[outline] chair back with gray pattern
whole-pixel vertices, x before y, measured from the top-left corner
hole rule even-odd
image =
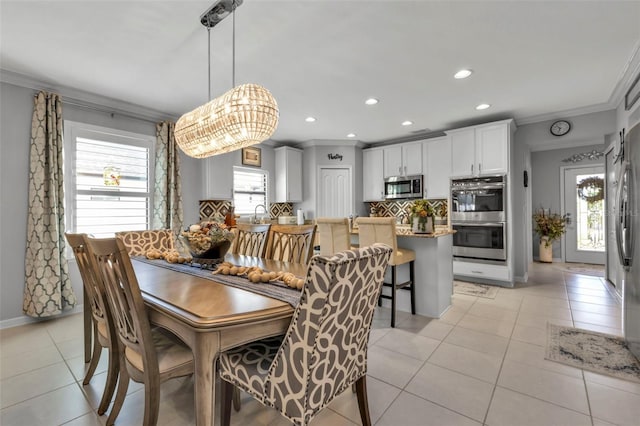
[[[367,351],[370,329],[374,312],[392,249],[385,244],[375,244],[369,247],[341,252],[331,257],[314,256],[311,260],[301,298],[279,351],[271,365],[265,389],[265,399],[278,408],[287,416],[301,424],[307,424],[310,419],[333,399],[365,374],[367,370]]]
[[[161,230],[122,231],[116,233],[116,237],[123,242],[130,256],[145,256],[150,249],[157,249],[163,252],[174,250],[174,235],[172,231],[168,229]]]

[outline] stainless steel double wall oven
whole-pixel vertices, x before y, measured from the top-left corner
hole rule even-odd
[[[453,237],[453,253],[455,257],[499,261],[507,261],[507,229],[506,225],[507,187],[506,176],[502,175],[460,179],[454,179],[451,183],[451,222],[453,228],[456,232]]]

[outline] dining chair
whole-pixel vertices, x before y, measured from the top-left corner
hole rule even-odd
[[[119,370],[118,339],[110,309],[106,299],[105,289],[102,280],[98,278],[97,272],[93,268],[88,253],[87,234],[64,233],[66,238],[74,254],[83,284],[84,291],[87,293],[90,306],[85,306],[84,309],[91,309],[93,336],[93,349],[88,369],[83,380],[83,385],[88,385],[94,374],[100,359],[103,347],[108,350],[108,363],[106,379],[102,396],[97,411],[100,416],[105,413],[110,403],[116,388]]]
[[[274,408],[296,425],[306,425],[337,396],[355,384],[362,425],[370,425],[366,383],[368,342],[373,315],[392,248],[382,244],[375,244],[368,247],[340,252],[333,256],[314,256],[311,260],[299,302],[285,335],[252,342],[221,353],[219,360],[219,373],[221,380],[221,398],[220,425],[229,426],[232,389],[238,387],[266,406]]]
[[[144,302],[132,264],[125,245],[119,238],[100,239],[88,238],[89,255],[105,285],[107,297],[115,323],[120,341],[120,376],[113,406],[106,423],[112,426],[123,405],[130,379],[143,384],[145,393],[144,426],[151,426],[157,424],[160,398],[160,384],[169,379],[194,374],[194,365],[192,351],[181,341],[168,331],[158,327],[151,329]]]
[[[258,257],[264,257],[265,253],[266,245],[270,224],[242,224],[238,223],[236,226],[237,232],[231,249],[231,253],[235,254]]]
[[[307,264],[313,253],[313,247],[316,225],[272,225],[269,231],[266,253],[265,258],[281,261]]]
[[[349,223],[347,218],[318,218],[316,221],[317,227],[318,241],[320,248],[320,255],[331,255],[338,252],[351,249]]]
[[[381,306],[383,299],[391,299],[391,327],[395,328],[396,310],[396,290],[403,289],[410,291],[411,312],[415,315],[415,270],[414,265],[416,256],[414,251],[397,247],[396,224],[396,219],[389,217],[360,217],[355,220],[358,226],[359,241],[360,247],[380,243],[387,244],[393,248],[393,253],[389,262],[391,269],[391,283],[384,282],[382,287],[387,287],[391,289],[390,295],[386,295],[381,292],[378,304]],[[409,264],[409,280],[404,282],[397,282],[397,266]]]
[[[174,250],[174,233],[169,229],[163,229],[159,230],[150,230],[128,231],[115,232],[116,238],[122,240],[130,256],[145,256],[150,249],[157,249],[163,252]]]

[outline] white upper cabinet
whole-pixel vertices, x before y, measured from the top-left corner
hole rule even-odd
[[[435,199],[448,199],[450,190],[451,162],[451,145],[449,137],[440,137],[427,140],[423,142],[423,162],[424,182],[424,198]]]
[[[276,177],[275,198],[274,202],[302,202],[302,151],[291,147],[280,147],[274,149],[275,153],[275,173]]]
[[[384,200],[384,179],[383,170],[384,158],[382,149],[368,149],[363,151],[363,201],[367,202]]]
[[[508,172],[509,146],[511,139],[511,133],[512,119],[499,122],[486,124],[446,132],[451,139],[452,177],[458,177],[503,174]]]
[[[384,153],[384,177],[399,176],[418,175],[423,173],[422,160],[422,143],[409,143],[405,144],[392,146],[383,149]]]
[[[233,200],[233,175],[234,155],[237,155],[236,151],[224,154],[216,155],[205,159],[205,179],[204,186],[205,190],[204,199],[213,200]]]

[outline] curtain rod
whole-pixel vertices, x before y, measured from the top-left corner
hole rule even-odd
[[[169,118],[162,119],[158,118],[158,119],[151,118],[143,115],[127,111],[125,111],[115,108],[110,108],[89,103],[87,103],[77,99],[67,97],[62,95],[61,98],[64,106],[65,105],[75,106],[83,109],[92,110],[108,113],[112,117],[116,114],[135,119],[147,122],[154,123],[154,124],[168,119]]]

